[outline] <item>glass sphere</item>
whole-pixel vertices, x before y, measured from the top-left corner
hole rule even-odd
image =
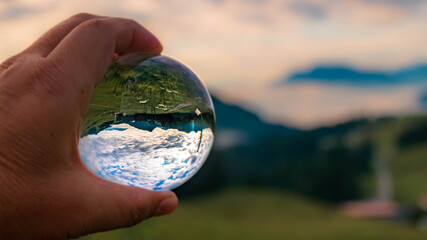
[[[80,156],[85,165],[95,174],[107,180],[122,184],[155,190],[169,190],[177,187],[187,181],[199,170],[209,154],[214,139],[215,119],[214,110],[211,98],[207,90],[198,77],[188,68],[178,61],[166,56],[156,56],[139,53],[132,53],[119,58],[112,63],[103,81],[96,87],[90,103],[88,112],[84,120],[79,145]]]

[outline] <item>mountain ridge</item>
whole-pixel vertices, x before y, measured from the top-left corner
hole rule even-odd
[[[321,65],[315,66],[307,70],[293,73],[282,78],[279,82],[282,85],[303,82],[315,82],[327,84],[334,84],[357,85],[367,86],[376,85],[396,85],[420,83],[427,82],[427,63],[422,63],[395,70],[361,70],[351,66],[339,65]]]
[[[213,95],[212,98],[216,114],[216,130],[218,132],[227,130],[232,129],[244,132],[248,134],[252,138],[257,138],[262,137],[268,135],[285,134],[293,132],[298,132],[299,130],[288,126],[275,124],[271,124],[264,121],[256,114],[247,110],[246,110],[239,106],[232,104],[228,104],[223,102]]]

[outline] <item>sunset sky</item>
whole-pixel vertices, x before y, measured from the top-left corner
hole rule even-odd
[[[287,1],[273,0],[132,0],[113,1],[109,0],[16,0],[0,0],[0,62],[20,51],[56,23],[78,12],[89,12],[95,14],[133,18],[153,32],[164,44],[164,53],[182,60],[200,75],[211,92],[226,102],[235,103],[255,112],[268,121],[306,128],[332,124],[355,117],[412,112],[418,110],[419,95],[427,92],[427,85],[420,84],[378,85],[339,84],[310,81],[287,83],[287,77],[297,72],[304,72],[319,66],[347,66],[360,71],[372,71],[393,72],[409,67],[427,63],[427,0],[291,0]]]

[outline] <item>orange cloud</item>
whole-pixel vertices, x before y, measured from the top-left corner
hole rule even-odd
[[[307,68],[319,63],[341,63],[353,65],[359,68],[395,68],[427,60],[427,53],[425,45],[427,38],[427,2],[420,0],[417,6],[390,3],[386,1],[332,0],[304,0],[307,9],[296,10],[292,6],[297,0],[284,1],[280,0],[256,1],[241,0],[231,1],[220,1],[202,0],[198,1],[158,0],[89,1],[81,0],[18,0],[14,1],[0,1],[0,27],[2,34],[0,41],[0,61],[22,50],[41,34],[59,21],[78,12],[90,12],[103,15],[126,17],[135,19],[159,36],[165,48],[164,53],[181,59],[198,72],[207,84],[210,89],[220,94],[229,92],[229,88],[238,89],[239,93],[231,99],[260,106],[260,111],[268,110],[269,119],[277,118],[281,121],[302,122],[307,125],[313,124],[316,115],[325,120],[347,114],[346,109],[336,106],[330,110],[321,110],[321,104],[331,104],[339,94],[328,95],[329,90],[307,86],[291,89],[279,89],[271,90],[270,86],[281,76],[290,74],[296,69]],[[402,94],[407,101],[398,102],[395,106],[386,104],[389,97],[372,92],[365,97],[376,103],[368,109],[372,112],[398,111],[405,104],[410,105],[412,91],[406,90],[401,93],[397,90],[392,94]],[[347,104],[356,106],[369,105],[366,100],[355,98]],[[12,12],[21,9],[36,9],[11,18]],[[320,18],[309,17],[319,11],[325,15]],[[303,108],[296,108],[290,103],[299,101]],[[352,91],[342,90],[352,96],[356,96]],[[253,89],[264,93],[258,95]],[[300,94],[307,97],[301,101]],[[357,108],[348,108],[358,112]],[[277,110],[285,106],[285,110]],[[305,116],[300,119],[296,115]]]
[[[278,123],[284,123],[302,128],[312,128],[321,125],[331,125],[346,121],[355,117],[369,117],[385,115],[392,115],[409,113],[417,111],[418,95],[419,89],[413,86],[403,87],[367,88],[357,88],[341,87],[309,83],[289,85],[285,87],[268,90],[260,89],[253,89],[247,90],[243,93],[238,90],[223,92],[220,96],[227,101],[232,102],[238,102],[259,113],[262,118],[268,121]]]

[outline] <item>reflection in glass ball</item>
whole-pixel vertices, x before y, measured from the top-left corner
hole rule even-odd
[[[185,66],[172,58],[164,56],[155,56],[139,53],[133,53],[121,57],[114,61],[101,84],[95,89],[89,106],[89,110],[84,120],[79,145],[80,156],[84,163],[92,172],[105,179],[118,183],[156,190],[167,190],[175,188],[182,184],[190,178],[199,170],[209,154],[214,138],[215,119],[213,105],[209,94],[203,84],[195,74]]]

